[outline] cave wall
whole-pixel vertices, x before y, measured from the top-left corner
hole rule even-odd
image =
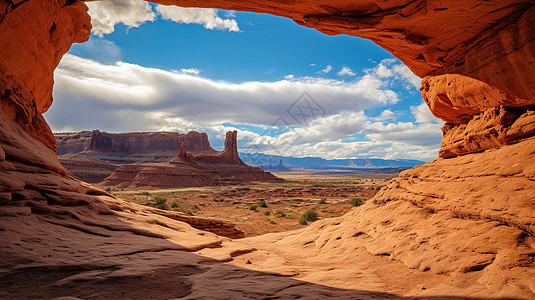
[[[129,203],[69,177],[56,157],[54,137],[42,116],[52,102],[53,71],[72,43],[88,40],[91,26],[85,3],[75,0],[0,0],[0,213],[0,260],[7,262],[4,271],[39,266],[81,266],[101,272],[104,266],[114,269],[121,264],[117,257],[133,258],[131,270],[140,270],[139,253],[155,264],[162,263],[163,249],[184,249],[209,255],[208,247],[230,252],[225,257],[214,255],[219,261],[243,260],[243,267],[280,272],[277,278],[292,276],[322,284],[336,278],[338,287],[361,289],[362,279],[371,278],[365,287],[375,290],[392,288],[405,280],[406,274],[417,274],[417,282],[434,274],[447,276],[433,287],[409,285],[426,295],[457,295],[533,299],[535,288],[535,203],[533,199],[535,168],[534,55],[534,15],[533,0],[477,1],[337,0],[328,2],[316,0],[269,1],[251,0],[184,1],[160,0],[155,2],[185,6],[212,7],[274,14],[290,18],[301,25],[315,28],[327,34],[347,34],[370,39],[391,52],[422,78],[422,95],[433,113],[446,122],[440,157],[403,173],[367,203],[342,217],[319,221],[303,230],[268,235],[244,242],[234,240],[224,243],[214,235],[192,230],[182,222],[220,235],[241,236],[232,225],[180,215]],[[213,278],[197,277],[193,287],[196,292],[206,281],[220,292],[222,286],[232,290],[232,298],[258,296],[258,287],[270,287],[263,278],[232,285],[227,274],[216,265],[203,263],[203,268],[212,268]],[[394,284],[381,286],[374,273],[385,268],[386,280]],[[252,287],[248,295],[240,291],[244,288]],[[192,264],[194,260],[187,256],[185,263]],[[365,275],[354,272],[369,270]]]
[[[44,1],[26,0],[10,1],[2,0],[0,4],[0,96],[1,100],[0,111],[19,124],[34,137],[38,139],[50,148],[55,150],[55,140],[52,133],[41,114],[47,111],[52,103],[53,73],[62,57],[69,49],[73,43],[87,41],[91,29],[90,18],[87,12],[87,7],[83,2],[66,0],[48,0]]]

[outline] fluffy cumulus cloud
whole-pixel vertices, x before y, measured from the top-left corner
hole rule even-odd
[[[131,107],[146,112],[160,110],[191,120],[202,120],[206,122],[226,122],[256,124],[270,124],[278,116],[284,113],[305,91],[314,96],[326,112],[333,113],[345,110],[362,110],[378,105],[399,102],[396,93],[387,89],[383,89],[382,82],[367,75],[357,81],[348,82],[312,77],[293,78],[272,82],[254,82],[234,83],[214,80],[197,76],[197,70],[187,69],[177,72],[143,67],[138,65],[119,62],[109,65],[67,54],[56,71],[56,98],[74,98],[95,103],[100,103],[111,106]],[[298,125],[296,120],[288,117],[289,125]]]
[[[436,121],[438,119],[434,116],[433,116],[426,103],[419,104],[421,105],[411,107],[411,110],[416,120],[416,122],[420,123],[424,123]]]
[[[163,19],[185,24],[199,24],[210,30],[226,30],[236,32],[240,31],[237,21],[233,19],[236,15],[231,11],[226,13],[227,20],[219,17],[216,9],[194,8],[185,8],[174,6],[157,5],[156,8],[157,15],[147,1],[141,0],[101,0],[103,1],[87,2],[88,7],[94,34],[101,37],[107,34],[113,33],[117,24],[124,24],[130,28],[139,26],[147,22],[151,22],[156,20],[158,14]]]
[[[326,74],[331,72],[333,68],[331,65],[327,65],[325,68],[318,72],[319,73]]]
[[[91,22],[93,26],[93,33],[100,36],[114,32],[115,26],[116,25],[121,23],[129,27],[138,27],[142,24],[148,21],[153,21],[156,19],[156,15],[149,4],[145,1],[141,0],[103,0],[105,1],[89,2],[86,3],[89,8],[89,13],[91,17]]]
[[[366,116],[366,109],[388,106],[399,102],[398,94],[389,88],[392,80],[407,83],[408,79],[400,76],[396,79],[396,72],[386,78],[374,71],[348,81],[344,81],[319,77],[302,77],[288,76],[284,79],[270,82],[255,81],[238,83],[214,80],[201,76],[196,68],[185,68],[178,71],[169,71],[120,62],[105,64],[71,55],[65,55],[55,74],[54,105],[45,116],[54,130],[86,130],[96,128],[113,132],[130,131],[196,131],[207,132],[214,143],[223,142],[225,131],[235,129],[239,131],[241,151],[251,152],[260,151],[271,154],[307,156],[322,156],[328,158],[355,157],[408,158],[424,159],[436,157],[440,141],[440,122],[430,114],[425,104],[412,107],[411,112],[416,122],[396,122],[396,114],[386,107],[378,117]],[[392,70],[396,65],[390,65],[388,70]]]
[[[236,20],[232,19],[224,19],[218,16],[218,13],[216,9],[199,8],[185,8],[174,6],[157,5],[156,10],[163,19],[179,23],[190,24],[198,24],[202,25],[207,29],[214,30],[225,30],[233,32],[239,32],[240,30]],[[233,14],[226,14],[230,17],[236,16]]]
[[[345,66],[336,74],[339,76],[354,76],[356,75],[350,67]]]
[[[417,76],[406,66],[402,64],[396,63],[396,59],[384,59],[375,67],[371,69],[365,70],[369,74],[373,74],[373,75],[383,79],[393,79],[406,82],[407,83],[406,88],[408,89],[415,88],[419,89],[421,85],[421,79]]]

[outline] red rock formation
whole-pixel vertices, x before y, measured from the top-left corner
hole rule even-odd
[[[283,182],[284,180],[275,176],[274,175],[259,168],[243,165],[216,163],[191,163],[193,164],[171,162],[166,163],[129,164],[121,166],[102,182],[98,185],[109,187],[132,189],[158,189],[188,187],[205,186],[231,185],[242,184],[274,182]]]
[[[61,133],[55,134],[58,154],[61,162],[74,178],[91,183],[100,183],[123,164],[145,162],[166,162],[174,153],[178,146],[182,144],[195,153],[217,153],[210,145],[206,133],[191,132],[184,134],[172,132],[134,133],[128,133],[112,134],[96,130],[92,131],[84,131],[77,133]]]
[[[178,152],[175,157],[171,160],[168,162],[173,163],[192,162],[193,158],[193,157],[190,153],[186,151],[184,142],[182,141],[180,148]]]
[[[236,241],[224,240],[212,234],[195,230],[185,223],[163,215],[161,211],[126,203],[69,177],[52,150],[55,146],[54,138],[41,115],[50,106],[54,69],[73,42],[87,41],[90,26],[85,3],[74,0],[12,0],[0,2],[0,246],[0,259],[3,263],[0,293],[7,298],[51,298],[63,296],[96,297],[90,291],[110,279],[147,278],[169,266],[179,270],[193,266],[197,273],[181,282],[190,298],[222,297],[311,298],[320,295],[353,298],[396,297],[388,292],[409,296],[440,296],[534,298],[534,172],[533,113],[529,106],[535,103],[535,8],[532,0],[462,1],[363,0],[330,2],[310,0],[281,1],[271,0],[157,0],[158,3],[252,11],[280,15],[328,34],[347,34],[370,39],[391,52],[423,79],[422,94],[434,114],[447,121],[441,155],[458,157],[438,159],[405,172],[371,201],[342,218],[320,221],[303,230]],[[169,287],[177,272],[162,276]],[[88,282],[85,291],[68,290]],[[147,287],[139,284],[135,289],[147,293]],[[23,286],[28,281],[40,289]],[[166,295],[160,298],[175,298],[180,296]]]
[[[195,156],[194,158],[196,161],[200,161],[208,163],[222,163],[239,164],[244,165],[238,154],[237,145],[237,131],[230,131],[226,133],[224,150],[220,153],[214,154],[200,154]]]
[[[173,132],[127,133],[108,133],[95,130],[91,132],[85,131],[72,134],[56,134],[57,151],[58,155],[88,151],[108,152],[119,153],[123,155],[148,153],[153,152],[174,151],[178,150],[181,143],[184,142],[186,147],[191,151],[198,152],[206,151],[211,152],[215,151],[211,147],[206,133],[191,132],[184,134]]]
[[[237,131],[231,131],[226,133],[225,147],[224,151],[211,154],[202,154],[192,155],[187,151],[183,141],[177,155],[167,163],[126,164],[120,167],[101,183],[102,186],[113,186],[118,188],[139,189],[155,189],[200,186],[227,185],[261,182],[283,182],[284,180],[259,168],[245,165],[238,156],[237,145]]]
[[[533,108],[527,107],[515,108],[493,107],[475,116],[466,123],[447,123],[442,127],[443,135],[442,143],[439,155],[442,157],[449,157],[471,153],[478,152],[489,149],[497,148],[504,145],[515,143],[535,135],[535,112]]]
[[[59,158],[62,165],[68,172],[71,176],[75,178],[83,181],[89,183],[99,183],[112,174],[120,166],[109,162],[95,158],[89,157],[70,155],[65,155]]]

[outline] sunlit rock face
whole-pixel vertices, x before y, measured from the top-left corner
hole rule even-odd
[[[487,1],[409,1],[405,0],[321,1],[317,0],[269,1],[260,0],[188,1],[160,0],[160,4],[219,8],[266,13],[287,17],[304,26],[315,28],[327,34],[346,34],[369,39],[391,52],[422,78],[422,95],[434,115],[446,121],[440,157],[426,164],[405,172],[366,204],[341,218],[317,222],[304,230],[241,241],[230,241],[188,226],[183,215],[170,214],[124,202],[69,177],[56,158],[54,137],[41,115],[52,104],[53,71],[72,43],[86,41],[90,33],[90,21],[85,3],[74,0],[13,0],[0,2],[0,245],[2,275],[29,266],[83,266],[84,270],[99,270],[79,277],[82,281],[103,279],[109,276],[134,276],[179,263],[201,266],[205,273],[190,279],[192,298],[202,298],[212,291],[229,297],[310,297],[320,295],[344,295],[348,298],[365,298],[362,294],[350,294],[322,286],[389,292],[412,296],[451,295],[483,297],[535,298],[535,254],[534,148],[535,54],[535,9],[531,0]],[[240,236],[231,226],[207,221],[215,233]],[[217,266],[216,261],[225,261],[244,268],[239,272]],[[300,284],[270,274],[290,276],[319,285]],[[258,274],[247,273],[244,269],[274,272]],[[174,256],[165,251],[180,251],[180,256]],[[426,282],[425,286],[414,287],[414,282]]]

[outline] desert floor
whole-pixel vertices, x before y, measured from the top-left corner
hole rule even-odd
[[[287,172],[274,174],[285,179],[284,183],[263,183],[244,185],[201,187],[197,187],[157,190],[127,190],[107,189],[114,195],[125,200],[154,207],[182,212],[195,216],[225,220],[234,224],[248,236],[254,236],[274,232],[281,232],[301,228],[307,225],[299,224],[299,219],[302,214],[309,210],[315,211],[319,219],[341,216],[360,203],[357,199],[366,200],[372,197],[388,182],[397,175],[378,173],[343,174],[318,174]]]

